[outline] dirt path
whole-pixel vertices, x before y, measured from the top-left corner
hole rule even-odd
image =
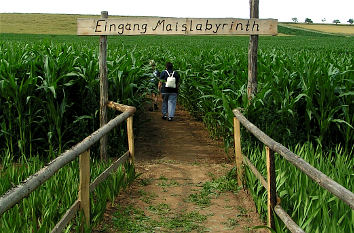
[[[229,178],[235,172],[229,172],[232,168],[232,164],[227,162],[221,143],[211,140],[200,122],[192,120],[188,113],[177,108],[175,119],[171,122],[161,119],[161,112],[148,112],[145,120],[135,141],[136,149],[136,168],[138,173],[142,173],[136,182],[126,191],[117,197],[114,204],[109,204],[102,223],[95,232],[256,232],[252,227],[264,224],[256,212],[254,204],[249,194],[245,191],[236,187],[234,179]],[[263,229],[257,232],[267,232]]]

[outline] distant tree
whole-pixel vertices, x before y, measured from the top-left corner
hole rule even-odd
[[[298,23],[298,18],[294,17],[293,19],[292,17],[292,21],[295,23]]]
[[[337,19],[336,19],[332,21],[334,22],[332,23],[335,23],[336,25],[341,22]]]
[[[310,19],[310,18],[306,18],[305,21],[305,23],[309,23],[307,24],[312,23],[314,22]]]
[[[347,22],[351,24],[353,24],[354,21],[351,17]]]
[[[323,18],[321,21],[324,23],[326,20],[326,18]]]

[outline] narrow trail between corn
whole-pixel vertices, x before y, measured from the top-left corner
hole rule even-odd
[[[205,184],[226,175],[234,165],[229,161],[220,142],[212,140],[202,123],[195,120],[183,109],[177,107],[175,118],[171,122],[161,119],[161,111],[148,112],[143,116],[144,120],[138,126],[134,123],[138,130],[135,140],[136,171],[142,175],[126,190],[121,192],[116,198],[113,204],[108,202],[102,223],[92,232],[268,232],[264,229],[253,230],[253,226],[266,225],[261,220],[251,196],[247,190],[240,189],[236,192],[226,192],[214,193],[206,197],[203,193],[203,189],[207,188]],[[130,220],[123,216],[124,211],[130,215]]]

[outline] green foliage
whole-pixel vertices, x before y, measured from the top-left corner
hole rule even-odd
[[[3,214],[0,219],[0,232],[49,232],[61,218],[70,206],[75,202],[77,198],[79,179],[79,165],[77,159],[61,169],[49,180],[32,193],[21,202]],[[101,219],[106,208],[107,201],[113,201],[118,192],[126,187],[137,177],[135,173],[133,165],[128,162],[122,166],[105,181],[94,190],[90,195],[91,207],[91,223],[94,227]],[[0,196],[12,187],[18,185],[22,181],[42,168],[45,164],[37,155],[15,165],[11,163],[4,163],[0,175]],[[91,182],[111,164],[109,162],[103,163],[94,159],[91,163]],[[68,225],[67,229],[78,229],[80,218],[76,218],[73,222]]]
[[[98,64],[98,48],[91,43],[83,44],[79,41],[73,44],[47,41],[38,42],[30,40],[24,42],[0,40],[0,123],[1,127],[0,136],[0,160],[2,153],[7,150],[16,158],[23,156],[29,157],[33,154],[48,155],[54,157],[78,142],[98,128],[99,95]],[[147,63],[148,58],[141,60],[141,53],[133,48],[129,49],[119,48],[108,53],[108,65],[109,99],[120,103],[137,106],[138,110],[146,99],[146,82],[142,77],[147,70],[142,69],[143,62]],[[110,139],[125,142],[125,127],[114,131]],[[112,117],[118,113],[111,112],[110,116]],[[115,154],[119,151],[111,151]]]
[[[7,190],[21,182],[44,166],[44,161],[48,161],[78,142],[98,128],[99,94],[98,65],[98,53],[96,43],[84,43],[64,37],[60,37],[54,41],[29,35],[18,37],[11,35],[5,41],[1,34],[0,47],[0,162],[0,180],[0,195],[4,194]],[[73,162],[63,168],[53,177],[20,203],[2,215],[0,221],[0,232],[48,232],[77,198],[79,171],[77,162]],[[108,76],[110,87],[110,100],[139,107],[146,101],[143,75],[146,70],[140,69],[142,61],[136,59],[139,53],[132,48],[128,50],[123,49],[114,51],[108,55],[110,60],[108,64],[110,72]],[[98,186],[91,196],[91,222],[93,226],[100,220],[106,208],[106,201],[113,201],[117,193],[137,177],[133,165],[127,163],[123,169],[122,167],[102,185]],[[122,125],[111,132],[109,139],[110,145],[115,145],[108,149],[110,155],[118,155],[127,150],[126,135],[126,126]],[[94,160],[91,171],[93,179],[109,165]],[[76,229],[79,224],[81,214],[77,219],[68,225],[67,229]],[[98,145],[91,147],[93,158],[97,157]],[[70,39],[72,43],[60,43],[60,38]],[[108,117],[116,116],[117,112],[110,111]]]
[[[168,205],[164,203],[161,203],[154,206],[149,206],[146,211],[141,210],[137,209],[132,206],[120,207],[113,217],[114,227],[120,232],[153,232],[157,231],[178,232],[189,232],[194,231],[201,232],[205,231],[202,225],[200,224],[207,220],[207,216],[203,215],[196,211],[188,212],[181,214],[171,212],[171,210]],[[159,220],[152,219],[147,212],[150,212],[159,215]]]
[[[212,176],[212,181],[208,181],[204,183],[200,192],[193,193],[189,195],[188,200],[202,207],[206,207],[210,205],[210,200],[218,196],[222,193],[229,191],[234,192],[232,193],[237,193],[239,189],[238,185],[237,187],[236,171],[235,169],[231,169],[225,176],[217,177],[219,178],[213,177]]]
[[[306,23],[310,23],[309,24],[314,22],[309,18],[306,18],[304,22]]]
[[[281,200],[281,205],[299,226],[306,232],[354,232],[353,224],[351,224],[353,217],[353,212],[348,205],[324,189],[295,167],[279,155],[276,154],[276,180],[277,192]],[[321,171],[332,179],[353,192],[354,182],[352,178],[354,165],[354,160],[339,147],[327,153],[320,148],[315,148],[309,143],[304,145],[298,145],[291,150],[317,169]],[[257,209],[265,216],[267,212],[267,192],[250,170],[246,167],[245,171],[248,189],[251,189],[252,193]],[[265,150],[255,149],[249,145],[244,152],[261,173],[266,177],[266,165]],[[287,232],[281,220],[278,220],[277,232]]]
[[[219,47],[216,38],[214,48],[209,49],[195,48],[192,55],[188,55],[187,65],[182,64],[183,78],[179,100],[196,118],[202,119],[214,137],[224,138],[226,148],[231,147],[233,139],[233,119],[232,109],[239,107],[244,108],[244,113],[248,119],[277,141],[285,145],[292,145],[302,142],[310,141],[330,149],[333,145],[341,144],[349,151],[354,143],[353,130],[354,120],[353,115],[353,83],[352,79],[354,71],[353,55],[347,51],[354,48],[354,44],[352,40],[342,37],[328,37],[324,39],[320,37],[272,38],[274,42],[268,37],[261,38],[258,65],[258,81],[259,91],[256,97],[248,107],[247,100],[247,67],[246,44],[243,49],[239,46]],[[238,37],[238,42],[242,45],[242,39]],[[276,50],[273,46],[278,42]],[[231,48],[237,52],[230,52]],[[228,39],[224,39],[226,44]]]
[[[293,33],[301,36],[281,37],[261,36],[259,40],[258,73],[259,93],[249,106],[247,102],[247,53],[248,37],[218,36],[213,37],[205,36],[178,37],[148,36],[115,37],[108,42],[109,99],[139,107],[145,99],[145,94],[151,92],[147,86],[150,71],[147,65],[150,59],[156,60],[157,69],[162,70],[166,61],[171,61],[181,74],[181,84],[179,102],[198,119],[202,120],[213,136],[224,140],[226,150],[233,147],[233,118],[232,109],[240,107],[247,118],[268,135],[286,146],[299,145],[294,151],[336,181],[348,188],[354,187],[351,181],[353,167],[354,123],[353,75],[354,71],[354,42],[351,37],[331,36],[297,30]],[[36,154],[53,156],[69,147],[98,128],[98,40],[93,37],[47,36],[1,34],[0,41],[0,155],[3,164],[10,164],[13,158],[25,159]],[[353,232],[352,226],[353,212],[340,201],[325,192],[302,174],[284,161],[277,160],[277,182],[284,209],[308,232]],[[266,193],[247,169],[247,182],[252,188],[257,208],[264,212]],[[243,144],[256,145],[249,153],[260,170],[264,173],[264,154],[261,159],[254,138],[242,131]],[[113,150],[120,151],[125,144],[125,126],[114,131],[110,140],[119,143]],[[210,196],[214,183],[205,186],[205,197]],[[293,30],[279,25],[279,33]],[[279,222],[279,231],[283,228]]]

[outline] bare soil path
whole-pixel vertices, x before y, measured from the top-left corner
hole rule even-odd
[[[160,111],[148,112],[135,140],[136,162],[136,169],[141,175],[130,188],[119,195],[113,204],[109,203],[101,225],[93,232],[268,232],[264,229],[252,230],[254,226],[264,225],[256,211],[253,200],[247,191],[237,188],[233,179],[228,178],[235,173],[230,171],[233,166],[227,159],[224,151],[220,142],[211,140],[202,124],[196,121],[184,110],[177,108],[175,119],[171,122],[161,119]]]

